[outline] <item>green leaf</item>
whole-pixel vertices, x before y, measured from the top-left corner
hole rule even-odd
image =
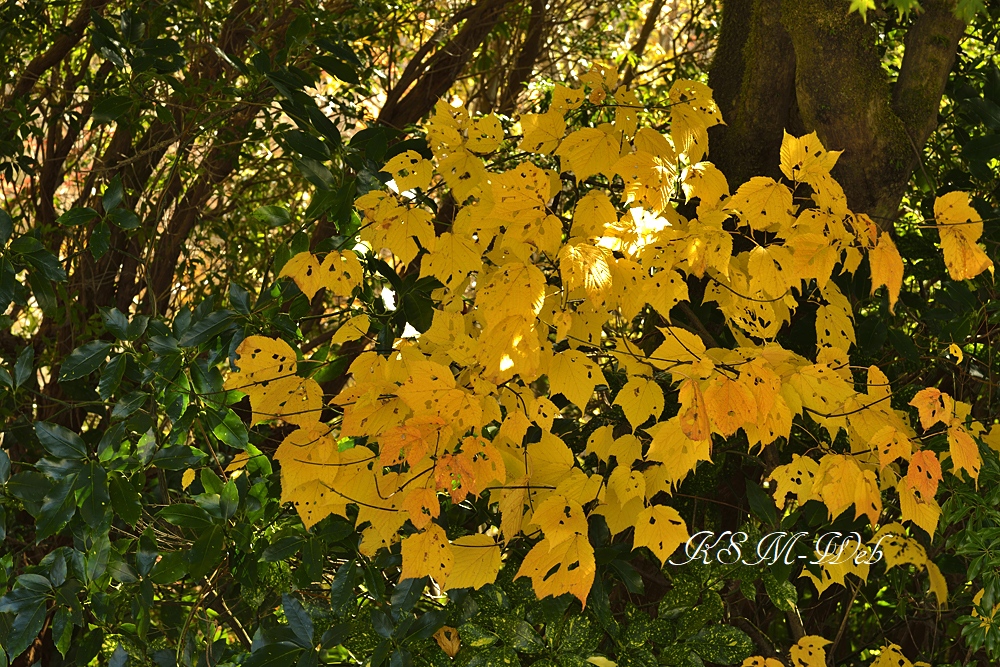
[[[6,245],[13,233],[13,220],[9,214],[4,210],[0,208],[0,246]]]
[[[47,614],[45,600],[37,603],[28,609],[18,613],[10,627],[4,647],[11,662],[28,648],[41,631]]]
[[[961,154],[963,158],[970,161],[987,162],[1000,156],[1000,134],[993,134],[974,138],[970,140],[962,147]]]
[[[110,502],[110,498],[107,474],[103,467],[96,462],[91,461],[86,464],[79,474],[79,480],[84,483],[81,487],[86,494],[80,506],[81,515],[87,524],[95,528],[104,520],[105,514]]]
[[[116,208],[109,212],[106,217],[110,221],[123,230],[132,230],[138,228],[141,224],[139,217],[131,210],[124,208]]]
[[[322,55],[313,57],[313,63],[337,78],[347,83],[359,84],[360,80],[354,68],[346,62],[332,56],[325,56]]]
[[[185,504],[178,504],[166,507],[160,510],[157,514],[158,517],[174,525],[191,528],[198,530],[206,530],[214,526],[213,518],[203,509],[195,505]]]
[[[252,215],[257,219],[267,224],[271,227],[277,227],[285,225],[291,221],[291,217],[289,213],[284,207],[271,205],[259,207]]]
[[[101,373],[98,385],[98,394],[104,400],[108,400],[118,388],[126,368],[127,359],[124,354],[119,354],[111,359]]]
[[[346,563],[339,568],[335,576],[330,589],[331,608],[336,615],[342,616],[345,612],[353,598],[355,583],[359,569],[356,561],[353,560]]]
[[[58,458],[79,459],[85,459],[87,455],[86,444],[80,436],[64,427],[47,422],[35,422],[34,430],[40,442],[47,452]]]
[[[89,222],[98,216],[97,212],[91,208],[87,207],[80,207],[68,210],[57,218],[56,222],[61,225],[66,226],[75,226]]]
[[[207,411],[207,418],[212,427],[212,432],[219,441],[231,447],[238,449],[246,449],[248,442],[248,432],[246,426],[237,414],[231,408],[223,408],[218,411]]]
[[[96,261],[104,256],[110,249],[110,226],[102,220],[93,226],[90,236],[88,248]]]
[[[138,547],[136,554],[136,566],[139,573],[143,576],[147,575],[157,561],[159,554],[154,534],[152,528],[148,528],[140,535]]]
[[[200,579],[214,569],[221,560],[224,552],[224,528],[220,525],[211,525],[194,543],[189,553],[189,572],[194,579]]]
[[[14,389],[14,381],[12,377],[8,371],[4,368],[0,366],[0,382],[1,382],[11,389]]]
[[[121,95],[114,95],[100,100],[94,104],[92,115],[93,120],[95,124],[101,124],[111,122],[116,120],[126,113],[130,108],[132,104],[132,100],[130,97]]]
[[[295,598],[287,594],[282,594],[282,607],[289,625],[299,642],[299,644],[305,648],[309,648],[313,647],[314,627],[312,620],[300,602]]]
[[[153,567],[149,573],[149,577],[152,582],[157,584],[164,585],[174,583],[186,576],[188,567],[187,551],[175,551],[162,554],[160,558]]]
[[[109,492],[113,510],[121,519],[131,526],[135,526],[141,516],[142,504],[140,495],[126,478],[120,473],[116,472],[111,475],[109,481]]]
[[[297,553],[302,547],[305,542],[305,538],[298,536],[285,536],[270,544],[264,550],[260,558],[261,561],[270,563],[283,561]]]
[[[95,370],[106,360],[111,349],[112,344],[96,340],[76,348],[63,363],[60,369],[59,382],[66,382],[76,380],[85,377]]]
[[[129,323],[128,317],[116,308],[101,308],[100,310],[105,329],[119,340],[125,340]]]
[[[102,199],[102,206],[107,213],[117,207],[122,201],[124,197],[124,189],[119,174],[115,175],[105,188]]]
[[[30,378],[34,371],[34,349],[30,346],[26,346],[19,354],[15,363],[14,370],[14,379],[15,387],[20,387]]]
[[[181,338],[178,343],[182,347],[193,347],[209,340],[226,330],[232,323],[236,316],[235,312],[228,310],[220,310],[210,314],[193,325]]]
[[[225,519],[232,518],[237,512],[239,505],[239,491],[235,479],[230,479],[223,488],[220,497],[220,508]]]
[[[704,629],[689,642],[696,653],[706,661],[726,665],[731,665],[740,663],[754,653],[754,644],[750,637],[736,627],[723,625],[716,625]]]
[[[75,486],[77,474],[70,474],[53,487],[45,497],[36,521],[36,531],[35,538],[37,543],[53,535],[63,528],[72,518],[76,511],[75,498],[72,492]]]
[[[762,521],[765,526],[773,526],[777,524],[777,519],[774,501],[763,489],[760,485],[753,481],[748,479],[746,482],[746,492],[751,511],[756,517]]]
[[[303,157],[301,158],[293,158],[293,163],[300,172],[314,185],[318,188],[326,191],[335,189],[336,185],[336,181],[331,171],[321,162],[311,158]]]
[[[303,651],[302,647],[287,643],[280,643],[266,645],[261,647],[242,663],[242,667],[287,667],[295,664],[298,657]]]
[[[6,484],[10,476],[11,466],[11,462],[9,457],[5,450],[0,449],[0,485]]]
[[[134,391],[125,395],[115,406],[112,412],[112,419],[124,419],[136,412],[146,401],[149,395],[145,392],[139,391]]]
[[[107,569],[110,557],[110,553],[111,547],[109,537],[105,534],[97,538],[87,553],[85,559],[85,572],[88,582],[94,582],[103,576]]]

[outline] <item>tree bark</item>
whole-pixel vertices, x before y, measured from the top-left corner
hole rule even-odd
[[[467,63],[498,22],[510,0],[482,0],[465,12],[465,23],[457,35],[439,48],[425,61],[426,50],[422,49],[408,64],[396,86],[389,93],[377,119],[380,124],[400,129],[419,121],[451,87],[463,72]]]
[[[922,147],[936,127],[940,101],[966,24],[953,15],[954,0],[929,0],[910,26],[905,39],[905,54],[898,79],[891,83],[877,51],[877,31],[856,13],[848,13],[845,0],[725,0],[718,47],[709,78],[727,125],[712,129],[710,157],[728,177],[732,189],[756,175],[778,175],[779,150],[784,131],[797,135],[815,131],[827,149],[844,151],[832,173],[842,185],[852,210],[868,214],[884,228],[891,227],[912,172],[919,164]]]

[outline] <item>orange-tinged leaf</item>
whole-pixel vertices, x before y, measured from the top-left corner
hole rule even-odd
[[[635,519],[634,548],[645,546],[650,549],[661,563],[665,564],[674,550],[689,539],[688,531],[684,521],[675,509],[664,505],[653,505],[643,510]]]
[[[922,497],[929,499],[936,495],[938,484],[942,479],[942,473],[939,461],[934,452],[927,450],[922,450],[912,455],[906,477],[906,485],[919,492]]]
[[[455,562],[443,588],[447,590],[463,588],[478,589],[495,581],[501,565],[501,549],[493,538],[482,534],[474,534],[457,538],[450,544]]]
[[[819,636],[813,635],[808,635],[799,639],[790,649],[791,660],[793,667],[826,667],[826,653],[825,646],[832,642]]]
[[[916,492],[914,488],[902,481],[896,488],[900,502],[901,515],[903,520],[912,522],[924,530],[933,538],[941,513],[941,509],[935,500],[929,496],[923,497]]]
[[[402,563],[400,580],[430,576],[440,585],[445,585],[454,565],[454,553],[443,529],[432,522],[425,530],[403,539],[401,543]]]
[[[756,423],[757,411],[756,403],[752,391],[745,383],[719,375],[712,381],[704,392],[705,405],[710,420],[716,432],[725,437],[732,435],[747,422]]]
[[[904,268],[902,259],[894,243],[888,233],[881,233],[877,245],[869,251],[869,259],[871,266],[872,295],[879,286],[886,286],[889,300],[890,312],[894,312],[894,307],[898,299],[902,285]]]
[[[954,412],[954,400],[948,395],[933,387],[928,387],[917,393],[909,404],[918,409],[921,425],[925,430],[940,422],[948,424]]]
[[[651,418],[655,418],[662,412],[665,402],[664,395],[661,387],[653,380],[640,377],[633,377],[619,392],[614,402],[615,405],[620,405],[626,417],[634,430]]]
[[[440,503],[438,499],[436,490],[432,488],[414,488],[406,494],[401,507],[408,512],[409,519],[418,530],[424,529],[433,519],[438,517],[440,513]]]
[[[692,440],[697,441],[709,440],[711,433],[709,419],[704,397],[697,381],[689,378],[680,384],[678,399],[681,407],[678,413],[679,424],[684,434]]]
[[[593,583],[596,567],[593,548],[590,544],[586,535],[576,535],[557,544],[553,544],[550,540],[544,539],[537,543],[526,556],[515,578],[526,576],[531,578],[534,592],[538,598],[569,593],[579,599],[582,605],[586,607],[586,601]]]
[[[461,646],[460,637],[457,629],[449,626],[444,626],[434,633],[433,637],[443,652],[451,658],[455,657],[459,651]]]

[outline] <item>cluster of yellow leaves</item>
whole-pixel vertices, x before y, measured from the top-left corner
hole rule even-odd
[[[499,119],[440,102],[425,129],[433,161],[407,151],[386,164],[398,191],[372,191],[356,201],[364,219],[360,240],[401,268],[439,279],[432,324],[423,335],[397,340],[388,355],[364,350],[348,369],[353,379],[333,401],[343,414],[332,426],[319,422],[323,399],[314,380],[297,376],[295,352],[281,341],[251,336],[239,347],[239,370],[225,386],[249,394],[255,422],[277,418],[298,426],[280,446],[283,499],[293,503],[307,526],[356,504],[361,553],[368,555],[401,540],[403,578],[430,576],[444,588],[478,587],[495,580],[504,546],[522,534],[539,538],[519,568],[539,596],[571,593],[585,603],[596,569],[587,516],[601,514],[614,536],[631,530],[635,547],[646,547],[662,562],[689,537],[686,522],[664,499],[712,452],[712,437],[745,433],[752,451],[789,438],[794,419],[807,417],[825,429],[831,443],[844,431],[850,450],[826,449],[818,459],[799,457],[772,472],[777,505],[818,499],[834,517],[851,508],[876,526],[882,523],[882,491],[894,487],[901,500],[903,519],[934,533],[940,511],[934,497],[941,474],[937,455],[922,449],[905,413],[891,409],[889,379],[874,365],[861,392],[847,362],[855,337],[852,305],[832,279],[835,273],[853,273],[867,255],[875,288],[885,286],[893,306],[903,285],[903,263],[890,236],[863,214],[852,213],[831,171],[840,153],[826,150],[815,135],[783,138],[780,168],[787,181],[758,176],[731,192],[725,177],[706,157],[708,128],[723,121],[706,85],[688,80],[673,84],[670,135],[638,126],[641,109],[634,94],[618,86],[615,68],[598,68],[583,78],[590,91],[556,86],[548,112],[520,117],[521,148],[559,171],[527,162],[505,170],[493,170],[483,158],[506,141]],[[347,297],[363,276],[354,252],[331,252],[321,261],[306,252],[293,258],[283,269],[309,297],[322,287]],[[954,468],[978,475],[978,452],[965,425],[968,407],[924,391],[916,399],[923,427],[947,425]],[[945,257],[967,277],[981,261],[969,210],[954,193],[939,200]],[[728,350],[670,321],[673,307],[688,300],[688,283],[706,281],[705,302],[716,302],[738,346]],[[601,464],[590,468],[553,429],[560,394],[577,420],[620,408],[626,422],[593,429],[586,448]],[[439,522],[442,501],[458,502],[484,496],[498,509],[496,524],[452,540]],[[772,342],[805,300],[816,304],[817,353],[809,359]],[[407,192],[444,185],[459,205],[448,231],[435,230],[432,214]],[[586,100],[608,121],[567,133],[566,115]],[[570,211],[552,204],[563,188],[559,172],[571,172],[581,195]],[[365,337],[370,322],[360,314],[336,333],[334,344]],[[609,376],[626,377],[612,407],[591,400]],[[657,324],[659,347],[644,346],[637,318]],[[676,388],[680,409],[666,415],[664,388]],[[681,195],[697,214],[689,220],[675,208]],[[336,442],[347,437],[365,442],[340,451]],[[847,569],[816,585],[843,584]],[[795,650],[823,652],[816,642]]]
[[[826,667],[827,663],[826,647],[832,643],[828,640],[817,635],[808,635],[799,639],[790,649],[790,664],[794,667]],[[881,648],[869,667],[930,667],[927,663],[921,662],[913,663],[907,659],[898,645],[891,643]],[[782,667],[785,663],[775,658],[767,658],[759,656],[753,656],[744,660],[740,667]]]

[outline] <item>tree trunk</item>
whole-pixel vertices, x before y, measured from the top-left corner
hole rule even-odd
[[[856,13],[848,13],[845,0],[725,0],[718,47],[709,78],[727,125],[712,129],[710,158],[725,172],[733,189],[755,175],[777,176],[780,146],[784,131],[797,135],[815,131],[828,150],[844,150],[833,173],[843,187],[852,211],[867,213],[884,228],[891,227],[909,179],[919,163],[922,147],[937,125],[938,108],[965,24],[951,13],[955,4],[949,0],[929,0],[910,26],[905,41],[905,54],[898,79],[891,83],[877,52],[877,31]]]

